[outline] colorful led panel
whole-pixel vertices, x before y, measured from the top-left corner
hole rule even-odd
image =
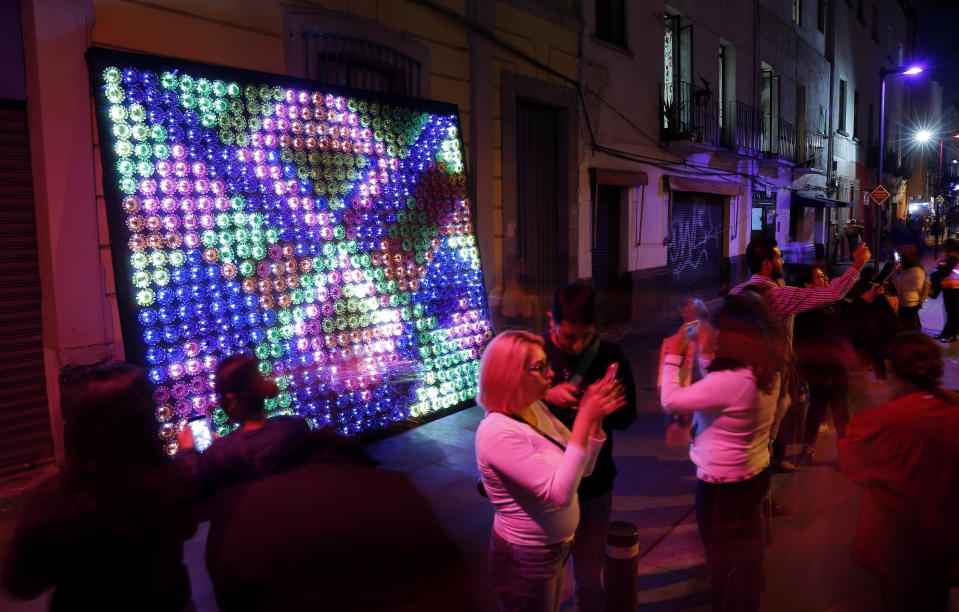
[[[301,414],[315,427],[331,426],[348,435],[466,404],[475,396],[479,353],[491,335],[478,249],[471,216],[456,106],[331,87],[316,82],[96,49],[90,54],[118,297],[128,360],[144,365],[156,387],[158,428],[174,454],[176,422],[196,414],[210,414],[221,435],[230,428],[213,392],[213,374],[220,359],[240,351],[257,355],[262,371],[276,380],[282,393],[266,404],[270,414]]]

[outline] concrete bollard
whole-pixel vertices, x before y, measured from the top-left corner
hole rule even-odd
[[[637,606],[637,588],[639,545],[638,529],[633,523],[618,521],[610,522],[607,538],[607,549],[604,577],[606,596],[606,612],[634,612]]]

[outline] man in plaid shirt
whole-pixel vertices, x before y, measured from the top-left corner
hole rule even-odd
[[[859,271],[871,258],[871,254],[864,242],[853,252],[853,263],[844,273],[831,281],[828,286],[819,288],[803,288],[780,285],[783,274],[783,260],[775,238],[760,238],[749,243],[746,250],[747,263],[753,275],[747,281],[732,288],[729,294],[740,294],[748,289],[761,295],[765,303],[770,323],[783,333],[787,342],[791,344],[794,315],[836,302],[843,298],[859,278]],[[773,464],[781,471],[795,471],[798,467],[785,459],[787,441],[776,435],[785,412],[789,407],[785,394],[780,399],[776,422],[773,427]],[[782,385],[783,390],[790,385]]]

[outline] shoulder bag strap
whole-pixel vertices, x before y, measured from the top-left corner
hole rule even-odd
[[[592,342],[583,353],[579,362],[569,381],[579,388],[582,383],[586,373],[597,356],[601,338],[597,335]]]
[[[565,452],[566,448],[563,444],[553,438],[535,426],[521,418],[515,415],[506,415],[515,420],[525,424],[544,437],[564,452]]]

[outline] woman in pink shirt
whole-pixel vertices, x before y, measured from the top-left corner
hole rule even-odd
[[[477,464],[486,493],[496,509],[491,540],[491,572],[501,610],[557,610],[560,602],[562,571],[570,552],[574,533],[579,521],[577,489],[583,474],[589,474],[605,439],[600,425],[603,418],[623,405],[622,389],[615,379],[615,367],[609,369],[606,376],[585,391],[571,432],[541,402],[551,384],[552,373],[540,337],[519,330],[501,333],[487,346],[481,362],[478,401],[489,412],[477,428],[476,441]]]

